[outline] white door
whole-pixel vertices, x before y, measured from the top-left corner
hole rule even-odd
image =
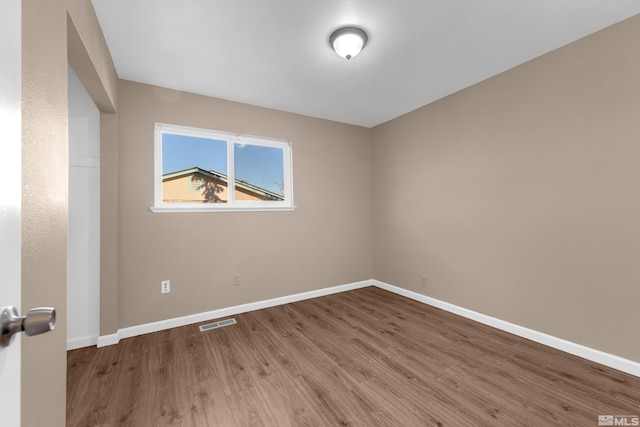
[[[0,308],[7,306],[21,307],[21,286],[20,282],[21,256],[21,125],[21,0],[3,0],[0,4],[0,131],[2,135],[0,139],[0,272]],[[1,425],[9,427],[20,426],[21,401],[20,372],[20,358],[21,338],[18,333],[10,347],[0,348],[0,407]]]
[[[67,350],[96,345],[99,334],[100,298],[100,112],[76,75],[70,66],[68,72],[69,142],[68,252],[67,301]]]

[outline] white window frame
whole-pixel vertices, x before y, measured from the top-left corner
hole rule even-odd
[[[149,209],[155,213],[186,212],[229,212],[252,211],[291,211],[296,209],[293,200],[292,145],[291,141],[245,135],[162,123],[156,123],[154,135],[154,205]],[[224,203],[164,203],[162,197],[162,136],[167,133],[226,141],[227,145],[227,151],[228,201]],[[283,157],[284,201],[263,201],[235,200],[234,143],[279,148],[283,150]]]

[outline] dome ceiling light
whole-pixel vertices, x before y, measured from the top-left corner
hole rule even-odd
[[[368,39],[367,33],[362,28],[347,26],[338,29],[332,33],[329,40],[332,47],[338,55],[349,60],[359,54],[366,44]]]

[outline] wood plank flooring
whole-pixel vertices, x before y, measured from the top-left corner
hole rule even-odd
[[[598,415],[640,415],[640,379],[506,333],[371,286],[357,290],[237,315],[237,324],[205,332],[192,325],[127,339],[112,347],[78,349],[68,353],[67,426],[367,426],[598,426]]]

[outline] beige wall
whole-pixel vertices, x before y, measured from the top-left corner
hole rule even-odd
[[[117,251],[118,235],[118,125],[116,114],[101,112],[100,121],[100,177],[101,181],[100,186],[100,317],[100,335],[107,335],[115,333],[118,328],[118,255]]]
[[[68,156],[67,129],[68,114],[67,105],[66,7],[63,0],[40,1],[22,1],[22,102],[23,137],[22,259],[22,314],[37,306],[54,306],[57,310],[57,328],[51,333],[36,337],[22,339],[22,426],[65,426],[66,397],[63,392],[66,388],[66,279]]]
[[[118,94],[119,154],[119,230],[118,253],[119,283],[119,328],[372,278],[371,146],[368,129],[124,81],[120,81]],[[292,212],[193,213],[172,213],[154,214],[148,210],[153,203],[154,126],[157,122],[277,138],[293,141],[294,186],[296,210]],[[159,282],[164,279],[171,279],[171,294],[161,295]],[[233,286],[233,276],[241,274],[241,286]]]
[[[375,278],[486,314],[640,362],[640,311],[637,306],[640,299],[640,198],[637,191],[640,180],[640,15],[627,21],[530,62],[374,129],[374,256]],[[421,275],[428,276],[428,288],[420,287]]]
[[[68,15],[68,24],[67,28],[69,53],[68,57],[69,63],[96,105],[101,112],[114,113],[117,105],[117,74],[93,7],[90,0],[66,0]]]

